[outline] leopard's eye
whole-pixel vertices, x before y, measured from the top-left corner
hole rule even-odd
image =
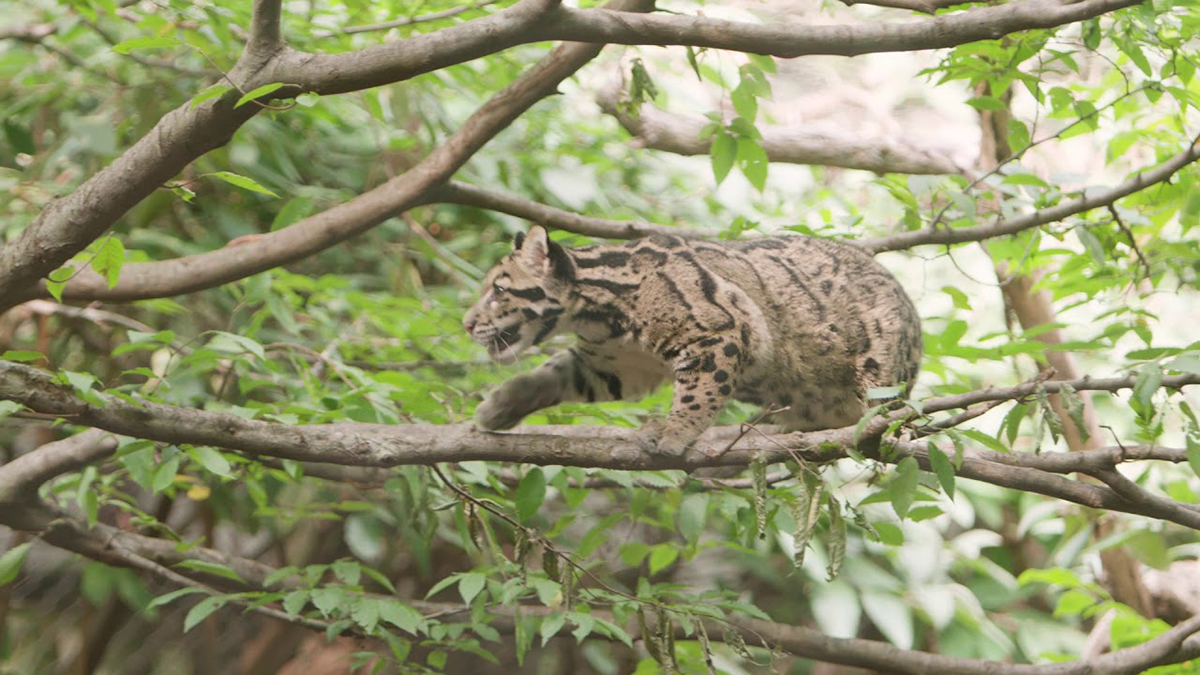
[[[497,295],[501,295],[508,292],[508,288],[499,284],[493,284],[493,292]]]

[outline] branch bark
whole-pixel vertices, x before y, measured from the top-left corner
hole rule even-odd
[[[772,162],[819,165],[871,171],[878,173],[941,174],[963,173],[965,168],[958,165],[948,156],[921,148],[891,137],[867,137],[851,134],[836,135],[787,127],[760,127],[762,147]],[[706,119],[667,113],[650,104],[641,105],[636,116],[629,115],[618,106],[619,91],[611,90],[600,94],[597,99],[601,109],[616,118],[623,127],[646,147],[686,156],[707,155],[711,148],[711,139],[702,137],[701,131],[709,123]]]
[[[292,426],[149,402],[134,403],[101,394],[103,405],[89,403],[42,371],[20,364],[0,362],[0,399],[16,401],[37,412],[61,417],[71,422],[129,436],[176,444],[187,443],[227,448],[251,455],[353,466],[382,467],[482,460],[634,470],[691,469],[720,466],[745,466],[758,458],[780,463],[798,454],[819,463],[841,458],[856,444],[854,427],[815,432],[770,435],[738,434],[736,428],[711,428],[683,458],[645,455],[633,439],[634,430],[599,427],[524,427],[509,433],[483,433],[468,425],[389,425],[348,424]],[[1129,500],[1110,487],[1070,480],[1038,467],[1040,461],[1062,472],[1066,460],[1048,455],[1048,459],[1026,458],[1020,467],[975,451],[964,463],[959,475],[1007,487],[1031,491],[1087,506],[1156,517],[1200,530],[1200,510]],[[1033,394],[1040,385],[1055,394],[1062,382],[1033,383],[930,400],[923,406],[927,413],[968,406],[982,401],[1016,399]],[[1113,391],[1134,386],[1135,376],[1102,380],[1082,379],[1069,383],[1077,390]],[[898,442],[895,453],[872,458],[893,463],[910,454],[928,466],[925,443]],[[861,432],[864,438],[880,434],[892,421],[910,413],[900,411],[871,420]],[[1200,374],[1164,377],[1163,386],[1175,388],[1200,383]],[[1109,470],[1116,465],[1097,466],[1098,455],[1080,455],[1075,471]],[[0,485],[19,492],[23,484],[7,474],[9,467],[0,467]]]

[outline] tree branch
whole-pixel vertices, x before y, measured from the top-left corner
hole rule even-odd
[[[964,169],[947,156],[911,145],[903,140],[887,137],[866,137],[849,133],[840,135],[797,128],[760,126],[761,137],[760,144],[772,162],[831,166],[884,173],[893,172],[915,174],[947,174],[962,173]],[[667,113],[648,103],[641,105],[636,116],[631,116],[618,105],[619,90],[609,90],[598,95],[598,103],[603,111],[615,117],[623,127],[646,147],[686,156],[707,155],[711,148],[711,139],[702,136],[701,131],[709,123],[706,119]]]
[[[716,237],[716,231],[660,225],[643,221],[625,221],[587,217],[543,204],[515,195],[455,181],[451,181],[433,189],[427,198],[429,202],[453,203],[501,212],[547,226],[587,236],[603,238],[628,239],[649,236],[653,234],[667,234],[686,237]]]
[[[109,301],[125,301],[182,294],[220,285],[307,257],[365,231],[395,215],[429,200],[429,192],[460,168],[473,154],[532,105],[555,92],[559,84],[598,54],[603,45],[573,44],[560,46],[483,105],[459,129],[412,169],[350,200],[277,231],[263,234],[251,241],[200,254],[159,262],[125,264],[118,284],[110,289],[101,276],[89,269],[79,273],[63,288],[64,299],[101,299]],[[616,0],[615,5],[632,9],[649,8],[648,0]],[[18,296],[20,300],[46,292],[38,287]],[[0,288],[4,285],[0,269]]]
[[[644,454],[634,439],[634,430],[579,426],[555,427],[524,427],[509,433],[483,433],[468,425],[372,425],[368,424],[286,425],[149,402],[133,403],[94,392],[90,395],[104,397],[103,405],[89,404],[65,386],[54,383],[48,373],[20,364],[0,362],[0,398],[18,402],[35,411],[119,434],[165,442],[217,446],[259,456],[356,466],[381,467],[481,460],[633,470],[693,469],[718,466],[746,466],[759,457],[778,463],[798,455],[819,463],[844,457],[855,444],[855,427],[805,433],[730,435],[737,429],[708,429],[692,451],[680,458]],[[1127,499],[1112,488],[1070,480],[1038,467],[1042,463],[1064,473],[1071,460],[1050,455],[1020,459],[1020,466],[974,451],[965,457],[959,476],[1033,492],[1084,505],[1159,518],[1200,530],[1200,510],[1164,508],[1164,504]],[[928,400],[923,407],[927,413],[972,405],[985,400],[1019,399],[1034,393],[1039,385],[1053,394],[1062,383],[1049,381]],[[1113,391],[1134,386],[1136,376],[1099,380],[1085,379],[1069,382],[1077,391],[1096,390]],[[911,454],[928,467],[927,444],[902,441],[895,444],[895,452],[872,458],[891,463]],[[1098,465],[1098,453],[1078,453],[1074,470],[1106,470],[1126,456],[1109,453],[1112,465]],[[866,438],[879,435],[893,420],[912,413],[901,411],[872,419],[859,434]],[[1162,386],[1175,387],[1200,383],[1200,375],[1165,376]],[[0,467],[0,486],[7,483],[7,467]],[[1167,456],[1157,450],[1142,457]]]
[[[257,50],[265,54],[275,54],[284,43],[281,31],[281,0],[254,0],[247,49]]]
[[[1200,159],[1200,137],[1196,137],[1186,149],[1155,168],[1141,170],[1128,179],[1114,187],[1093,192],[1029,214],[995,222],[991,224],[952,229],[925,229],[855,242],[869,252],[874,253],[911,248],[923,244],[948,244],[978,241],[1011,234],[1036,227],[1093,209],[1112,205],[1115,201],[1155,184],[1165,182],[1181,169]]]
[[[85,467],[111,454],[117,448],[117,438],[110,433],[93,428],[66,438],[43,445],[28,453],[18,457],[0,467],[0,503],[18,501],[36,496],[38,488],[47,481],[59,475]]]

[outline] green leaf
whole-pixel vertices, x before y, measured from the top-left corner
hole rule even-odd
[[[464,603],[469,605],[483,588],[487,578],[481,573],[472,572],[463,574],[459,578],[458,588]]]
[[[361,579],[362,568],[356,561],[342,559],[332,563],[331,568],[336,578],[349,585],[357,586]]]
[[[744,175],[755,188],[761,193],[765,188],[768,175],[769,159],[766,152],[756,140],[748,137],[737,138],[737,161]]]
[[[542,646],[544,647],[550,639],[554,637],[561,629],[564,625],[566,620],[566,612],[561,611],[557,611],[543,618],[540,627],[540,635],[542,639]]]
[[[246,581],[226,565],[193,559],[188,559],[175,564],[175,567],[179,567],[198,571],[236,581],[242,582]]]
[[[914,457],[905,457],[897,463],[893,478],[889,486],[890,500],[894,510],[901,519],[905,517],[915,497],[919,478],[919,466]]]
[[[277,82],[264,85],[256,88],[244,94],[235,104],[235,108],[240,107],[246,103],[255,100],[279,89],[283,87],[284,83]]]
[[[680,552],[674,544],[658,544],[653,547],[649,560],[649,573],[653,575],[664,569],[674,562]]]
[[[213,613],[221,608],[232,599],[228,596],[211,596],[203,599],[194,606],[187,614],[184,621],[184,632],[186,633]]]
[[[154,492],[160,492],[173,485],[181,462],[180,456],[176,455],[159,464],[155,470],[150,485],[150,489]]]
[[[220,97],[234,88],[227,85],[215,85],[205,89],[193,96],[190,104],[194,107],[205,101]]]
[[[1149,363],[1138,370],[1138,377],[1133,389],[1133,394],[1131,398],[1131,405],[1140,418],[1144,420],[1149,420],[1153,418],[1156,412],[1153,403],[1153,396],[1161,386],[1163,374],[1160,366],[1155,363]]]
[[[24,558],[30,547],[30,543],[26,542],[18,545],[10,549],[0,556],[0,585],[4,585],[11,582],[16,578],[20,571]]]
[[[213,448],[206,446],[189,447],[186,452],[190,456],[205,469],[212,473],[225,478],[233,478],[234,476],[231,463],[225,458],[223,454]]]
[[[414,636],[419,635],[426,619],[413,608],[395,599],[389,598],[382,601],[379,608],[381,619]]]
[[[953,499],[955,488],[955,469],[953,463],[948,456],[933,444],[933,442],[929,442],[927,446],[931,467],[947,497]]]
[[[310,590],[306,589],[297,589],[287,594],[283,599],[281,604],[283,608],[288,614],[295,615],[299,615],[310,600],[311,594]]]
[[[536,515],[543,504],[546,493],[546,482],[545,475],[540,467],[534,467],[524,475],[518,485],[515,497],[518,519],[522,522],[526,522]]]
[[[203,589],[198,587],[190,586],[175,590],[159,596],[155,598],[148,604],[148,608],[153,608],[165,605],[171,603],[177,598],[196,593],[203,593],[208,592]]]
[[[1067,415],[1081,435],[1084,441],[1089,440],[1090,434],[1085,419],[1085,405],[1083,400],[1077,392],[1070,384],[1064,382],[1060,385],[1059,396]]]
[[[185,44],[178,39],[171,37],[139,37],[119,42],[111,47],[110,51],[121,54],[129,54],[131,51],[139,49],[151,49],[173,47]]]
[[[19,362],[31,362],[44,359],[46,357],[41,353],[36,351],[24,350],[9,350],[0,355],[0,360]]]
[[[274,197],[278,197],[278,195],[251,178],[227,171],[217,171],[205,175],[214,177],[241,188],[255,192],[269,195]]]
[[[677,522],[680,533],[690,545],[695,545],[704,529],[709,499],[707,494],[701,492],[690,494],[684,497],[680,505]]]
[[[738,144],[736,139],[726,131],[721,129],[713,136],[710,151],[713,173],[718,185],[724,180],[729,173],[734,163],[737,153]]]
[[[105,279],[109,288],[113,288],[118,282],[125,259],[125,249],[121,241],[115,237],[109,236],[103,240],[91,263],[92,268]]]
[[[1193,430],[1186,434],[1186,456],[1190,467],[1197,476],[1200,476],[1200,434]]]
[[[351,618],[369,634],[373,633],[380,619],[380,602],[378,599],[369,597],[357,597],[350,610]]]

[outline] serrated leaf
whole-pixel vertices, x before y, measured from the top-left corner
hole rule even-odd
[[[710,150],[710,154],[713,172],[717,185],[720,185],[727,176],[732,168],[737,155],[737,140],[726,131],[721,129],[713,136]]]
[[[278,197],[278,195],[251,178],[227,171],[217,171],[206,175],[214,177],[241,188],[255,192],[269,195],[274,197]]]
[[[287,594],[282,601],[282,608],[289,614],[298,616],[310,600],[311,592],[307,589],[298,589]]]
[[[949,457],[931,442],[927,445],[931,467],[947,497],[953,499],[955,488],[955,468]]]
[[[186,633],[206,618],[229,602],[231,598],[228,596],[211,596],[203,599],[194,606],[187,614],[184,621],[184,632]]]
[[[327,618],[331,616],[338,610],[343,608],[347,601],[348,597],[344,590],[337,586],[327,586],[319,588],[313,589],[310,595],[310,599],[313,605],[323,616]]]
[[[333,562],[330,567],[336,578],[345,583],[354,586],[358,585],[361,578],[361,566],[356,562],[344,559]]]
[[[515,500],[518,518],[522,522],[526,522],[538,513],[544,501],[546,493],[546,481],[544,471],[539,467],[535,467],[524,475],[519,483],[516,491]]]
[[[104,239],[91,262],[92,268],[104,278],[108,287],[113,288],[118,282],[125,259],[125,249],[121,241],[115,237],[110,236]]]
[[[20,571],[24,558],[30,547],[30,543],[26,542],[18,545],[10,549],[0,556],[0,585],[8,584],[16,578]]]
[[[283,87],[284,83],[277,82],[264,85],[256,88],[244,94],[235,104],[235,108],[240,107],[246,103],[255,100],[279,89]]]
[[[381,602],[379,607],[381,619],[414,636],[419,634],[424,623],[425,618],[413,608],[395,599],[388,599]]]
[[[129,54],[132,50],[163,48],[179,46],[183,44],[180,40],[172,37],[139,37],[119,42],[111,47],[110,51],[121,54]]]
[[[373,633],[380,619],[380,604],[379,600],[369,597],[358,597],[352,606],[350,612],[351,618],[363,628],[366,633]]]

